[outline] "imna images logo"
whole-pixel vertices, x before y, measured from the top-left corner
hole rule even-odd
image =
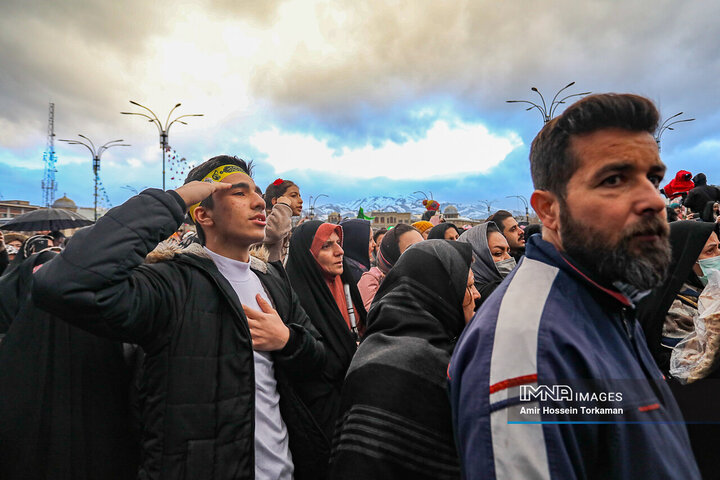
[[[550,386],[544,385],[539,385],[535,386],[531,385],[520,385],[520,401],[527,402],[538,400],[543,402],[552,401],[573,401],[573,391],[568,385],[554,385]]]

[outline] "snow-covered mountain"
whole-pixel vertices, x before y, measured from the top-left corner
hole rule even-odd
[[[361,206],[367,215],[373,210],[389,212],[409,212],[420,215],[424,212],[425,208],[416,196],[397,197],[387,196],[368,196],[353,201],[340,203],[327,202],[315,205],[315,214],[321,217],[325,217],[332,212],[338,212],[344,217],[355,217]],[[486,206],[478,202],[474,203],[455,203],[439,200],[442,211],[449,205],[455,206],[462,217],[477,219],[486,219],[489,214]],[[525,211],[512,211],[518,215],[524,215]],[[493,206],[490,214],[502,207]],[[310,206],[306,204],[306,208]]]

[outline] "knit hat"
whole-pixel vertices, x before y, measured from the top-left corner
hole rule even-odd
[[[412,226],[418,230],[421,234],[425,232],[427,230],[433,228],[434,225],[431,222],[427,221],[419,221],[412,224]]]
[[[427,211],[438,211],[440,207],[440,204],[436,201],[432,199],[424,199],[422,202],[423,206],[425,206]]]

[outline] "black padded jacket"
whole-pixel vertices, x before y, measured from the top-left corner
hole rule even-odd
[[[144,266],[145,256],[178,228],[184,218],[185,204],[175,192],[148,189],[107,213],[93,227],[77,232],[65,251],[36,272],[32,295],[40,307],[77,326],[98,335],[140,345],[146,353],[143,369],[142,444],[143,456],[138,479],[254,479],[254,366],[250,329],[236,293],[200,247],[192,253],[173,253],[167,260]],[[296,479],[315,478],[315,472],[324,470],[327,457],[327,440],[293,389],[293,383],[318,375],[325,362],[325,350],[280,265],[252,258],[250,263],[283,321],[290,327],[290,338],[284,349],[273,354],[282,415],[287,425]]]

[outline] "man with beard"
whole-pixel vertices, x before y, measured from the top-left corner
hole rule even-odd
[[[510,254],[518,263],[525,253],[525,239],[524,232],[516,220],[509,211],[503,210],[499,210],[488,218],[488,221],[494,222],[499,228],[502,234],[507,240],[510,247]]]
[[[635,303],[664,279],[670,260],[665,205],[657,190],[665,171],[653,134],[660,116],[651,101],[635,95],[605,94],[585,97],[547,124],[533,141],[530,158],[534,187],[531,203],[543,223],[542,237],[535,234],[526,244],[526,258],[483,305],[456,346],[448,371],[458,449],[465,478],[531,479],[602,478],[624,479],[647,478],[700,478],[678,407],[648,350],[635,316]]]

